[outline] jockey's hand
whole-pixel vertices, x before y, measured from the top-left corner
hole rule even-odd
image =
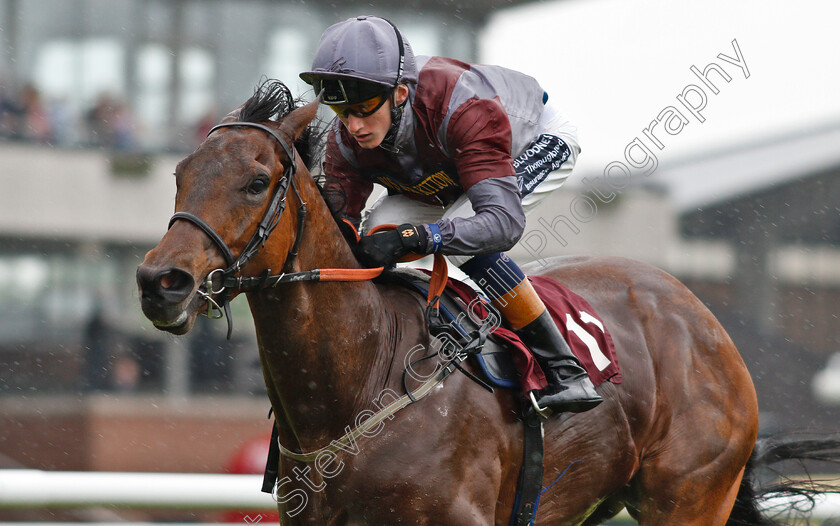
[[[394,230],[375,233],[367,236],[363,236],[354,249],[354,253],[361,264],[370,268],[390,266],[407,254],[412,252],[425,254],[427,245],[427,235],[423,226],[414,226],[410,224],[402,224]]]

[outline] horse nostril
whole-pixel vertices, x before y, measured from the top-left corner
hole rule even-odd
[[[157,277],[158,289],[160,295],[167,301],[173,303],[177,303],[187,298],[192,292],[195,282],[190,273],[174,268],[163,272]]]
[[[184,272],[176,269],[166,272],[160,276],[159,283],[161,288],[168,291],[177,291],[192,288],[193,281],[191,276]]]
[[[150,299],[154,298],[161,299],[171,303],[177,303],[187,298],[191,293],[195,283],[194,278],[188,273],[182,270],[175,268],[164,270],[158,270],[146,268],[142,266],[137,270],[137,281],[143,297]]]

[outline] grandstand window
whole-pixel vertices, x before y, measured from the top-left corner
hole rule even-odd
[[[266,57],[263,67],[266,77],[280,80],[287,84],[295,95],[301,95],[311,88],[297,76],[300,72],[308,69],[309,61],[307,43],[307,35],[300,30],[286,27],[274,32],[268,39]]]
[[[120,96],[124,95],[126,90],[126,81],[124,73],[125,53],[122,44],[117,40],[97,38],[82,41],[54,40],[44,43],[36,54],[33,77],[36,85],[49,97],[64,99],[76,112],[81,111],[103,93]]]
[[[181,81],[181,97],[182,103],[179,118],[181,122],[192,123],[198,120],[214,103],[214,93],[213,89],[215,76],[216,75],[214,57],[209,51],[198,47],[190,47],[185,50],[182,56],[180,68]]]
[[[168,86],[170,77],[172,55],[170,49],[161,44],[148,44],[138,49],[137,62],[137,90],[136,111],[146,126],[151,129],[158,129],[165,125],[169,98]]]

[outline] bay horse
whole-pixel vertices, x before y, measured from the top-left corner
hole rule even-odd
[[[597,388],[605,402],[588,412],[545,420],[545,468],[536,524],[595,525],[626,509],[642,525],[714,526],[727,524],[736,501],[754,514],[743,479],[758,433],[758,406],[750,375],[728,335],[708,309],[682,284],[661,270],[628,259],[599,257],[562,257],[543,267],[526,265],[525,271],[551,277],[578,293],[594,307],[611,331],[623,376],[622,384],[605,383]],[[302,135],[316,115],[318,101],[296,106],[282,83],[267,83],[216,127],[198,148],[176,166],[175,216],[162,239],[136,271],[143,312],[157,328],[177,335],[189,332],[198,314],[216,310],[210,300],[238,278],[262,284],[271,269],[292,273],[324,268],[361,269],[299,152]],[[278,473],[288,484],[277,495],[282,524],[375,525],[397,524],[500,525],[509,523],[522,456],[523,436],[518,395],[506,389],[490,393],[462,374],[452,374],[425,398],[388,417],[377,433],[358,437],[351,451],[339,451],[312,464],[281,457]],[[293,280],[268,288],[251,288],[246,295],[255,323],[262,369],[281,444],[293,452],[315,451],[332,442],[374,407],[383,392],[402,392],[401,378],[407,353],[418,345],[431,346],[421,294],[394,284],[368,280],[324,282]]]

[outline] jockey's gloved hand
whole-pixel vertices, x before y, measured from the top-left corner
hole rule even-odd
[[[416,226],[409,224],[402,224],[394,230],[375,233],[367,236],[363,236],[354,249],[354,253],[361,264],[369,268],[382,267],[388,267],[407,254],[413,252],[425,255],[428,243],[428,238],[425,228],[421,225]]]

